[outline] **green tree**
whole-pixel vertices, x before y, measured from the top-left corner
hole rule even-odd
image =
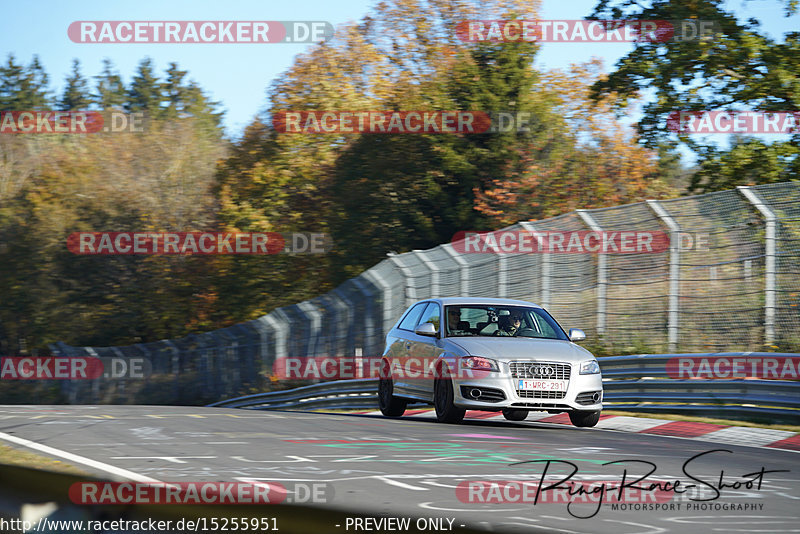
[[[162,109],[161,116],[165,119],[171,120],[179,118],[194,117],[206,128],[212,132],[220,130],[222,113],[216,110],[220,103],[209,100],[198,85],[193,81],[185,81],[187,71],[179,69],[177,63],[171,62],[166,72],[166,77],[161,89],[163,102],[167,105]]]
[[[147,111],[153,119],[162,115],[162,86],[153,70],[152,61],[150,58],[146,58],[139,62],[136,72],[128,89],[126,108],[129,111]]]
[[[723,0],[655,0],[646,4],[633,0],[600,0],[590,18],[601,20],[709,20],[718,23],[718,32],[701,38],[669,40],[665,42],[639,42],[631,52],[620,60],[609,77],[597,82],[593,88],[595,99],[614,92],[621,95],[620,106],[643,90],[653,91],[653,97],[646,106],[638,127],[644,143],[653,148],[666,144],[672,147],[682,141],[698,154],[700,167],[705,169],[693,182],[694,189],[708,191],[740,184],[769,182],[779,175],[787,179],[798,180],[796,156],[800,135],[794,135],[791,140],[772,143],[773,149],[766,150],[766,143],[749,142],[748,154],[770,159],[749,159],[748,172],[733,180],[709,179],[708,172],[712,169],[730,178],[736,174],[724,170],[719,165],[733,162],[732,158],[721,156],[720,150],[697,140],[689,134],[670,131],[667,118],[671,112],[740,109],[770,111],[796,111],[800,109],[800,32],[789,32],[781,43],[759,31],[759,22],[752,18],[740,24],[734,14],[725,10]],[[796,0],[779,0],[775,3],[784,5],[787,17],[797,11]],[[740,143],[727,151],[741,153],[743,149]],[[711,158],[706,165],[703,158]]]
[[[59,100],[59,108],[63,110],[76,110],[87,109],[91,103],[91,96],[89,90],[88,82],[82,75],[80,71],[80,61],[74,58],[70,75],[66,79],[66,86]]]
[[[94,97],[95,101],[101,109],[109,109],[113,108],[122,109],[125,105],[127,101],[127,92],[121,77],[118,73],[113,71],[113,64],[110,59],[104,57],[103,64],[103,70],[99,76],[95,76],[96,84],[96,93]]]
[[[0,109],[11,110],[29,110],[46,109],[50,104],[50,99],[48,86],[49,78],[37,56],[34,56],[28,68],[16,63],[13,54],[9,54],[5,65],[0,68]]]

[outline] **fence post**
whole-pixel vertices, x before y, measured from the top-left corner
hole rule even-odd
[[[607,283],[607,255],[602,251],[598,253],[597,276],[597,319],[596,319],[598,335],[603,335],[606,329]],[[603,230],[587,210],[579,209],[576,211],[586,225],[601,238]]]
[[[459,253],[455,251],[452,243],[447,243],[442,245],[441,244],[443,250],[458,264],[460,279],[460,296],[468,296],[469,290],[469,268],[468,263]]]
[[[670,250],[669,293],[668,330],[668,339],[669,351],[674,352],[677,346],[679,326],[679,302],[680,280],[680,228],[676,221],[671,217],[658,201],[654,200],[647,200],[646,203],[650,208],[663,222],[670,230]]]
[[[313,357],[319,354],[318,347],[318,342],[321,335],[322,319],[322,313],[310,301],[306,300],[297,304],[297,308],[303,312],[306,317],[310,319],[310,325],[309,342],[307,350],[306,357]]]
[[[179,350],[172,340],[162,340],[168,346],[172,353],[171,358],[172,368],[172,372],[174,376],[173,387],[173,393],[174,401],[177,405],[181,400],[180,383],[181,376],[180,361],[180,352]]]
[[[498,281],[498,297],[503,298],[507,298],[508,276],[508,256],[501,250],[495,250],[497,257]]]
[[[389,321],[393,321],[392,312],[392,308],[393,304],[392,299],[392,286],[380,275],[376,269],[370,269],[364,272],[365,277],[381,288],[382,292],[382,316],[381,332],[382,338],[388,332],[392,325]]]
[[[357,326],[356,323],[356,319],[357,303],[339,286],[332,291],[334,292],[342,302],[346,303],[346,309],[347,325],[345,329],[344,352],[336,355],[343,356],[349,356],[351,348],[354,350],[356,343],[355,339]]]
[[[358,277],[352,278],[352,281],[364,297],[365,310],[364,313],[364,328],[362,348],[355,348],[356,354],[364,349],[371,355],[380,350],[376,339],[375,326],[374,295],[367,288],[365,282]]]
[[[288,332],[288,323],[285,321],[280,321],[276,316],[276,310],[263,316],[262,318],[264,322],[269,324],[273,328],[274,334],[274,357],[273,364],[279,360],[286,358],[287,354]]]
[[[400,259],[400,255],[392,253],[388,253],[388,258],[401,272],[404,278],[405,298],[404,306],[407,307],[418,300],[415,288],[411,284],[412,274],[407,266],[406,267]]]
[[[91,396],[93,404],[99,404],[100,400],[100,382],[106,378],[104,374],[99,378],[91,379],[92,386],[91,387]],[[99,358],[99,356],[95,350],[91,347],[85,347],[85,350],[88,355],[95,358]],[[104,370],[105,373],[108,370]]]
[[[539,303],[543,308],[548,309],[550,305],[550,296],[551,268],[550,253],[541,253],[541,292],[539,300]],[[528,221],[521,221],[519,224],[527,231],[532,232],[539,242],[541,242],[538,238],[537,233],[539,232],[534,224]]]
[[[262,367],[262,371],[268,378],[271,374],[272,369],[269,368],[269,351],[267,342],[268,340],[268,328],[267,321],[263,315],[257,319],[250,321],[253,326],[259,335],[259,353]]]
[[[736,186],[740,193],[763,215],[766,224],[765,231],[765,315],[764,324],[765,328],[764,343],[769,345],[775,341],[775,316],[776,294],[776,243],[777,239],[776,230],[776,222],[777,218],[773,211],[747,186]]]
[[[413,252],[416,256],[426,267],[429,271],[431,276],[430,278],[431,282],[430,298],[438,298],[440,295],[440,277],[439,273],[440,269],[436,264],[426,257],[425,251],[419,250],[414,250]]]

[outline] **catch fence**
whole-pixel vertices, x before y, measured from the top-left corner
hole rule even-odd
[[[423,298],[455,296],[515,298],[535,302],[547,308],[565,328],[581,328],[587,332],[589,349],[601,346],[606,353],[648,352],[653,353],[781,350],[797,352],[800,347],[800,181],[750,187],[662,201],[649,201],[603,209],[580,210],[545,220],[521,222],[503,230],[537,231],[665,232],[670,238],[669,247],[650,253],[463,253],[452,243],[401,254],[390,254],[387,259],[328,293],[235,326],[183,338],[121,347],[72,347],[59,342],[50,347],[61,356],[144,357],[151,361],[153,374],[145,385],[123,380],[89,384],[70,381],[63,384],[69,401],[190,403],[215,400],[258,390],[258,377],[270,376],[276,361],[288,357],[373,357],[381,353],[385,335],[409,304]]]

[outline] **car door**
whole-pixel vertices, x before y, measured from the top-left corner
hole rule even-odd
[[[438,350],[438,337],[421,336],[413,332],[410,341],[410,347],[407,353],[407,358],[403,365],[403,371],[407,376],[407,387],[417,396],[427,399],[432,395],[433,386],[431,365],[434,360]],[[436,302],[430,302],[421,315],[417,325],[428,323],[434,324],[441,335],[442,321],[442,313],[441,306]]]
[[[402,372],[409,357],[409,351],[413,349],[413,344],[417,336],[414,334],[414,330],[421,316],[429,304],[428,301],[418,303],[411,307],[401,320],[393,331],[386,356],[391,363],[393,369],[397,369],[401,372],[393,373],[394,385],[396,394],[409,393],[409,384],[406,374]]]

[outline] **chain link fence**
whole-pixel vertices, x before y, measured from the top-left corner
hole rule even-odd
[[[396,254],[326,294],[231,327],[178,339],[122,347],[80,348],[58,343],[50,347],[58,356],[140,356],[151,360],[153,373],[149,380],[68,381],[61,386],[67,402],[200,403],[260,390],[279,358],[294,357],[373,357],[381,354],[385,334],[413,301],[433,297],[461,296],[517,298],[542,304],[566,328],[583,328],[590,337],[587,345],[600,353],[749,351],[777,349],[797,352],[800,347],[800,182],[787,182],[603,209],[581,210],[545,220],[521,222],[504,230],[529,231],[665,231],[671,236],[669,248],[653,253],[613,254],[571,254],[549,253],[480,254],[460,253],[450,242],[428,250]],[[694,239],[694,247],[680,247],[679,242]],[[698,236],[704,245],[696,246]]]

